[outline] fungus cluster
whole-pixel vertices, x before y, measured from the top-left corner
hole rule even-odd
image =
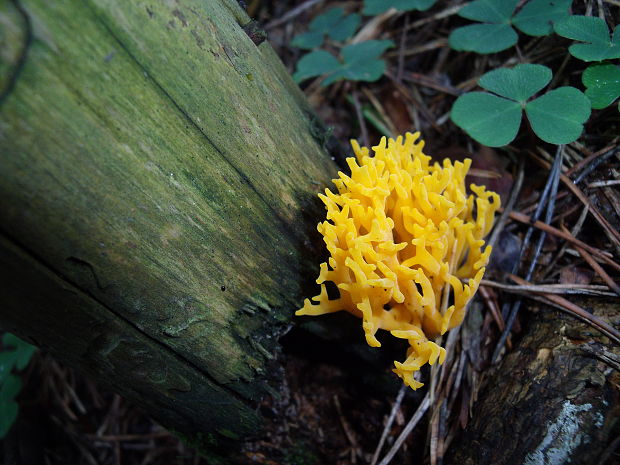
[[[330,255],[327,263],[321,263],[317,283],[321,285],[321,293],[311,300],[307,299],[295,315],[319,315],[344,310],[361,318],[367,343],[375,348],[381,346],[375,335],[378,329],[390,331],[393,336],[407,340],[410,345],[405,362],[395,362],[394,372],[411,388],[416,389],[423,385],[413,376],[425,364],[443,363],[446,351],[432,340],[461,323],[468,303],[478,288],[491,252],[491,246],[484,247],[484,238],[492,227],[494,215],[500,204],[499,196],[482,186],[470,185],[471,193],[466,193],[465,180],[471,161],[434,163],[422,151],[424,144],[417,133],[382,141],[373,148],[374,156],[364,147],[352,140],[356,158],[347,158],[351,176],[339,172],[339,178],[334,180],[338,193],[327,190],[319,196],[326,206],[326,220],[318,225]],[[330,300],[325,285],[327,281],[333,282],[339,290],[339,297]]]

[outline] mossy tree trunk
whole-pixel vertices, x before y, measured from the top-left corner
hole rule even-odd
[[[315,195],[336,172],[324,149],[323,132],[271,47],[243,29],[251,21],[235,0],[172,0],[163,2],[112,0],[59,1],[37,0],[1,0],[0,5],[0,247],[0,326],[27,338],[136,402],[167,426],[192,437],[219,444],[250,434],[260,426],[254,403],[265,393],[269,362],[277,348],[277,336],[301,301],[303,284],[314,277],[316,267],[313,232],[321,210]]]

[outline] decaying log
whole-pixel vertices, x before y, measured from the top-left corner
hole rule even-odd
[[[619,432],[620,396],[620,348],[588,325],[548,307],[541,307],[538,315],[530,315],[522,340],[483,381],[478,400],[473,405],[472,416],[464,432],[450,448],[445,464],[485,465],[518,464],[530,465],[557,464],[600,464],[609,443]],[[606,301],[590,299],[576,302],[616,326],[619,322],[618,300]]]
[[[310,240],[321,208],[315,194],[335,175],[335,166],[325,151],[324,132],[271,47],[243,28],[251,21],[235,0],[178,0],[162,2],[113,0],[61,1],[0,1],[0,24],[6,49],[0,56],[0,326],[28,339],[141,405],[166,426],[203,443],[220,445],[255,431],[260,423],[254,404],[265,393],[268,365],[277,347],[277,336],[301,301],[302,286],[314,278],[316,252]]]

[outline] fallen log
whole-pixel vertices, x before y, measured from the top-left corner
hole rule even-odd
[[[335,175],[335,165],[325,151],[325,133],[272,49],[249,25],[251,21],[235,0],[154,2],[109,0],[76,2],[16,1],[0,3],[0,19],[8,46],[0,67],[0,326],[27,339],[142,406],[164,425],[214,450],[258,430],[261,420],[254,409],[274,375],[268,367],[278,349],[277,338],[306,294],[303,287],[315,277],[315,221],[322,209],[315,194]]]
[[[543,305],[537,314],[528,316],[522,339],[500,364],[484,377],[479,395],[471,410],[472,416],[465,430],[450,447],[444,463],[473,465],[544,464],[603,464],[608,457],[610,443],[617,437],[620,408],[618,385],[620,378],[620,349],[600,332],[585,323]],[[615,300],[578,299],[577,303],[612,324],[618,324],[617,304]]]

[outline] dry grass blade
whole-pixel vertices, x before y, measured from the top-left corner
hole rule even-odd
[[[486,286],[500,289],[508,292],[522,294],[530,293],[545,294],[572,295],[605,296],[616,297],[616,293],[607,292],[608,286],[569,284],[558,284],[536,285],[511,285],[483,279],[480,283],[481,286]],[[512,279],[513,275],[508,276]]]
[[[396,9],[392,8],[386,12],[374,17],[363,26],[352,39],[351,43],[357,43],[373,39],[380,34],[383,23],[400,14]]]
[[[352,98],[361,132],[361,140],[364,146],[369,146],[369,141],[368,132],[365,120],[363,114],[357,91],[352,92]]]
[[[484,300],[486,305],[490,312],[499,329],[502,330],[505,328],[505,323],[501,314],[501,311],[496,301],[485,286],[490,282],[487,280],[482,280],[480,284],[479,291]]]
[[[325,0],[309,0],[294,8],[289,11],[281,17],[273,20],[266,24],[264,28],[268,30],[274,28],[283,24],[291,20],[305,11],[320,3]]]
[[[434,50],[440,48],[447,47],[448,43],[447,39],[441,38],[442,39],[437,39],[421,45],[409,48],[406,52],[405,50],[402,55],[407,57],[415,55]],[[388,54],[388,56],[393,56],[396,54],[393,52]]]
[[[130,434],[108,435],[97,435],[91,434],[86,436],[92,439],[96,439],[97,441],[114,442],[137,441],[143,441],[148,439],[169,437],[173,437],[171,433],[167,431],[164,430],[151,433],[139,434]]]
[[[376,465],[381,451],[389,433],[391,427],[396,417],[397,412],[400,407],[403,398],[407,388],[407,387],[404,383],[400,389],[397,396],[381,436],[380,440],[374,453],[370,465]]]
[[[396,79],[398,82],[402,82],[403,72],[404,72],[405,60],[404,51],[406,46],[407,38],[407,26],[409,22],[409,15],[405,15],[405,25],[402,30],[399,42],[398,51],[398,57]]]
[[[580,247],[575,247],[581,256],[601,278],[609,287],[613,291],[620,296],[620,286],[613,281],[613,280],[598,263],[594,260],[590,254]],[[564,226],[562,231],[567,232],[566,228]]]
[[[571,179],[562,174],[561,178],[562,182],[575,194],[584,205],[588,207],[593,216],[595,217],[614,244],[617,249],[620,250],[620,234],[604,217],[600,212],[590,201],[584,193],[573,183]]]
[[[428,76],[418,73],[412,72],[408,72],[403,75],[403,79],[414,83],[421,86],[431,88],[447,94],[455,96],[459,96],[461,92],[454,88],[445,85]]]
[[[520,193],[524,178],[524,164],[522,159],[519,164],[516,180],[512,187],[507,203],[501,214],[500,218],[496,222],[487,244],[492,247],[496,244],[500,234],[504,228],[510,213],[512,212]]]
[[[542,274],[543,277],[548,276],[556,267],[556,265],[565,253],[568,248],[569,244],[568,242],[564,242],[559,251],[555,256],[551,262],[546,268]],[[573,237],[577,237],[579,234],[587,216],[588,212],[588,208],[587,207],[582,210],[578,219],[571,230],[570,233]]]
[[[434,117],[428,108],[422,101],[422,100],[413,95],[406,87],[396,80],[396,78],[389,73],[385,73],[392,81],[394,85],[401,95],[414,105],[415,108],[421,112],[435,129],[439,132],[441,132],[441,129],[436,121]]]
[[[382,460],[379,465],[388,465],[413,429],[421,419],[429,408],[430,402],[430,394],[427,393],[420,404],[418,408],[409,421],[399,436],[390,450]]]
[[[455,14],[462,8],[470,2],[459,4],[452,6],[433,15],[429,17],[421,19],[413,23],[407,27],[407,30],[416,29],[423,25],[427,24],[431,22],[451,16]]]
[[[561,309],[566,312],[583,320],[619,344],[620,344],[620,332],[604,321],[575,304],[560,296],[551,294],[543,294],[544,300],[556,307]],[[514,279],[517,283],[525,285],[532,285],[529,282],[513,275],[512,279]]]
[[[583,169],[583,171],[576,177],[574,182],[577,183],[584,177],[601,163],[614,154],[617,150],[617,144],[614,143],[590,155],[574,165],[565,173],[569,177]]]
[[[442,462],[444,453],[446,449],[446,424],[450,410],[448,408],[458,370],[460,365],[460,358],[455,357],[456,350],[455,349],[457,343],[460,339],[462,325],[450,331],[446,343],[446,351],[449,355],[442,366],[435,365],[432,369],[435,369],[434,378],[439,380],[433,384],[431,402],[433,409],[430,425],[430,432],[431,432],[429,444],[431,465],[437,465]]]
[[[430,425],[430,465],[437,465],[439,444],[440,444],[440,431],[439,433],[440,425],[441,409],[444,404],[443,401],[438,403],[434,403],[433,413],[431,418]]]
[[[615,229],[606,219],[601,213],[590,201],[584,193],[568,176],[561,174],[560,179],[564,184],[584,205],[588,207],[593,216],[597,220],[612,242],[618,251],[620,249],[620,232]],[[535,158],[539,163],[548,168],[550,164],[536,156]]]
[[[561,238],[573,244],[574,245],[582,248],[614,268],[620,272],[620,265],[615,262],[610,258],[610,254],[601,250],[591,246],[574,237],[570,234],[562,231],[541,221],[532,222],[530,216],[517,212],[510,212],[510,218],[525,224],[530,224],[537,228],[545,231],[553,235]]]
[[[350,454],[351,464],[357,464],[357,456],[361,454],[358,447],[358,443],[356,438],[348,423],[344,417],[339,399],[337,395],[333,396],[334,401],[339,417],[343,430],[350,444]]]
[[[607,187],[611,186],[620,185],[620,180],[607,180],[605,181],[601,181],[593,182],[589,184],[588,185],[589,188],[596,188]]]
[[[388,115],[380,101],[376,97],[368,88],[364,87],[362,91],[377,112],[379,114],[391,133],[394,138],[398,132],[395,127],[392,121]]]
[[[544,218],[546,223],[550,222],[553,216],[564,154],[564,146],[560,145],[557,149],[552,167],[549,173],[546,184],[540,197],[538,205],[533,213],[532,220],[537,221],[545,209]],[[505,328],[503,329],[491,358],[492,363],[497,363],[515,321],[521,305],[521,299],[516,299],[512,304],[509,309],[505,305],[507,312],[503,309],[502,313],[505,318]],[[525,275],[526,280],[531,279],[538,261],[544,243],[546,238],[546,233],[543,229],[540,233],[534,247],[534,251]],[[530,224],[523,241],[519,255],[519,260],[515,261],[513,268],[513,273],[518,272],[519,264],[524,252],[527,248],[534,231],[534,227]]]

